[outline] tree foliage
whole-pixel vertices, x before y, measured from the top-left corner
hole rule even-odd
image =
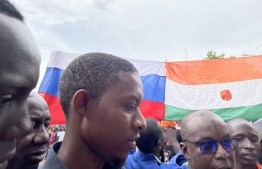
[[[204,59],[204,60],[219,59],[225,59],[225,54],[223,53],[219,55],[217,55],[215,51],[209,51],[208,50],[207,55]],[[235,58],[235,56],[231,56],[228,58]]]

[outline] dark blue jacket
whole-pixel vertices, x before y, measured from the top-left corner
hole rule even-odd
[[[127,160],[126,158],[125,168],[128,169],[188,169],[188,167],[186,166],[180,166],[176,164],[172,163],[166,164],[168,163],[161,163],[158,158],[151,154],[146,154],[140,151],[136,151],[138,152],[133,153],[133,155],[128,155]]]

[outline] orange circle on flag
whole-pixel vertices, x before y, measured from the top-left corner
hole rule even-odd
[[[220,92],[220,95],[223,100],[227,101],[232,99],[232,95],[230,91],[228,90],[224,90]]]

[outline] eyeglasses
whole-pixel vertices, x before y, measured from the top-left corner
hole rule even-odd
[[[193,141],[185,140],[182,142],[187,142],[197,144],[200,146],[200,149],[203,154],[211,154],[216,152],[218,148],[218,143],[220,143],[227,152],[234,151],[238,149],[238,141],[235,139],[228,137],[220,139],[216,140],[212,139],[197,141]]]

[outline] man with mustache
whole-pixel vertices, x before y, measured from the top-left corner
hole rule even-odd
[[[257,162],[260,149],[260,140],[257,132],[253,125],[244,119],[240,118],[236,118],[231,120],[227,122],[228,127],[230,130],[233,138],[237,140],[238,140],[238,144],[239,146],[235,153],[236,159],[236,169],[258,169],[262,168],[260,164]]]
[[[40,57],[39,50],[31,33],[23,21],[23,17],[17,9],[7,0],[0,0],[0,73],[0,145],[0,169],[5,169],[9,159],[14,156],[16,149],[16,141],[18,137],[22,137],[30,132],[31,128],[31,124],[28,113],[27,98],[32,89],[36,86],[39,77]]]
[[[139,74],[133,64],[126,60],[109,54],[101,53],[88,53],[78,57],[72,62],[68,66],[61,77],[59,87],[60,99],[60,103],[63,109],[66,119],[66,129],[64,138],[62,142],[56,143],[50,151],[44,164],[43,169],[84,169],[121,168],[130,150],[136,147],[135,141],[139,138],[139,131],[146,129],[146,123],[139,109],[141,103],[143,99],[143,94],[142,83]]]
[[[15,156],[11,159],[9,161],[9,165],[8,163],[7,169],[37,169],[39,165],[40,162],[44,159],[46,147],[49,140],[49,136],[47,132],[47,128],[50,124],[50,115],[46,101],[37,93],[35,92],[31,92],[28,98],[29,117],[30,117],[33,130],[26,136],[18,140],[16,146],[17,144],[17,150]]]

